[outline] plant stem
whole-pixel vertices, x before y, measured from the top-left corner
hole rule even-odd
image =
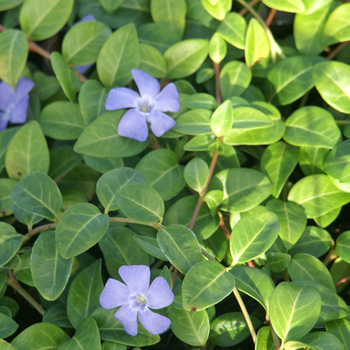
[[[266,24],[269,28],[277,12],[277,10],[275,9],[271,9],[271,10],[266,20]]]
[[[222,100],[222,99],[220,91],[220,63],[217,63],[213,62],[214,71],[215,75],[215,79],[216,95],[216,99],[218,107],[221,104]]]
[[[13,288],[15,290],[25,299],[43,316],[46,312],[44,308],[20,285],[18,281],[14,275],[12,270],[9,270],[8,276],[7,279],[7,284]]]
[[[30,231],[26,234],[24,235],[24,239],[22,243],[22,246],[26,244],[33,236],[41,232],[56,228],[57,224],[55,223],[50,223],[52,224],[48,224],[37,227],[34,229]]]
[[[346,41],[341,43],[326,56],[327,59],[330,60],[331,60],[338,55],[338,53],[350,43],[350,41]]]
[[[233,292],[236,299],[240,307],[245,319],[249,329],[252,339],[255,345],[257,336],[255,330],[248,312],[239,292],[237,288],[235,287],[234,286]]]
[[[165,228],[165,226],[159,223],[146,223],[137,221],[132,219],[121,217],[110,217],[110,222],[130,223],[134,224],[138,224],[148,226],[153,228],[157,230],[161,230],[161,229]]]
[[[252,7],[259,3],[262,0],[255,0],[251,1],[249,5]],[[238,13],[243,16],[247,14],[248,12],[249,11],[245,8]]]
[[[338,256],[334,248],[331,248],[326,256],[323,261],[323,263],[326,267],[331,261],[335,260]]]
[[[269,326],[271,331],[272,339],[273,337],[274,346],[276,350],[282,350],[281,346],[280,348],[280,343],[279,339],[276,334],[269,319],[268,320]]]

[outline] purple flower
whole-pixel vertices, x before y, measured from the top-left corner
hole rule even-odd
[[[167,330],[172,322],[168,318],[157,313],[152,312],[149,308],[156,309],[164,308],[172,303],[174,299],[174,295],[165,279],[160,276],[154,279],[150,286],[150,267],[143,265],[132,265],[130,266],[121,266],[118,273],[126,284],[114,279],[109,278],[100,296],[100,303],[103,308],[109,309],[121,306],[115,316],[121,323],[127,333],[133,336],[137,336],[137,317],[145,329],[152,334],[157,335]]]
[[[106,110],[112,110],[130,108],[124,115],[120,121],[118,127],[118,135],[134,139],[142,142],[146,140],[148,136],[148,129],[147,122],[151,124],[151,130],[158,138],[175,126],[175,120],[162,112],[178,112],[180,109],[179,95],[176,87],[174,83],[168,83],[161,92],[159,82],[154,78],[148,74],[138,69],[132,69],[132,76],[139,90],[140,95],[135,91],[125,87],[115,88],[110,91],[107,97],[106,104]]]
[[[27,117],[27,112],[29,101],[29,94],[30,90],[34,87],[34,82],[24,77],[19,80],[17,85],[16,90],[12,87],[3,82],[0,83],[0,131],[6,129],[8,122],[16,124],[21,124],[25,122]]]

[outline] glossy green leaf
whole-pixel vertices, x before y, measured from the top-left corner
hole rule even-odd
[[[230,61],[224,65],[220,73],[220,91],[223,99],[225,100],[231,97],[236,96],[240,96],[245,90],[249,85],[252,77],[252,73],[246,64],[242,62],[238,61]]]
[[[14,346],[2,339],[0,339],[0,343],[1,349],[6,350],[17,350]]]
[[[274,214],[268,212],[264,214],[247,215],[242,217],[234,227],[231,234],[230,243],[230,249],[232,256],[232,265],[236,265],[238,263],[243,263],[251,260],[263,253],[273,244],[277,237],[279,230],[279,224],[277,216]]]
[[[317,147],[301,146],[299,150],[299,163],[302,170],[305,175],[310,175],[323,173],[322,168],[325,157],[329,152],[329,149],[325,148]]]
[[[43,217],[51,221],[55,221],[62,207],[62,196],[56,183],[48,176],[40,172],[32,172],[19,181],[16,187],[12,190],[11,195],[15,205],[19,208],[31,214]]]
[[[102,115],[89,125],[78,139],[75,145],[75,152],[82,154],[102,158],[129,157],[140,153],[148,146],[148,142],[140,142],[132,139],[119,136],[117,132],[117,127],[119,122],[123,115],[123,111],[111,111]]]
[[[3,11],[8,10],[17,6],[21,4],[24,0],[3,0],[0,5],[0,11]]]
[[[100,344],[100,336],[99,331],[97,327],[96,321],[91,317],[89,317],[82,321],[76,330],[75,335],[71,339],[66,342],[60,344],[57,350],[72,350],[79,349],[83,350],[94,349],[99,349],[101,345]]]
[[[202,193],[207,183],[209,176],[209,167],[205,161],[199,158],[195,158],[188,162],[185,168],[184,175],[187,184],[198,193]]]
[[[302,12],[306,9],[303,3],[303,0],[262,0],[263,3],[267,6],[271,8],[273,8],[280,11],[289,12],[295,13]]]
[[[278,198],[281,192],[289,177],[295,168],[298,162],[298,156],[299,152],[298,148],[292,146],[284,142],[281,141],[268,146],[265,150],[261,158],[260,166],[262,171],[268,175],[271,180],[273,184],[272,195],[277,198]]]
[[[190,75],[194,73],[201,65],[207,56],[208,54],[208,41],[203,39],[188,39],[177,43],[169,47],[164,54],[165,59],[167,64],[167,72],[166,77],[169,79],[177,79],[185,77]]]
[[[81,85],[81,82],[77,76],[75,70],[71,67],[67,65],[60,53],[55,51],[51,55],[51,64],[56,77],[58,80],[63,91],[67,97],[71,102],[75,102],[76,95]]]
[[[183,35],[184,31],[186,22],[185,16],[186,16],[186,0],[152,0],[150,5],[150,9],[153,21],[156,23],[165,23],[176,32],[180,39]]]
[[[51,37],[59,31],[66,23],[73,9],[74,0],[47,0],[45,8],[43,10],[41,0],[26,0],[21,8],[19,20],[23,31],[33,40],[43,40]]]
[[[302,146],[321,147],[332,148],[340,141],[341,137],[340,131],[332,115],[326,110],[316,106],[301,107],[289,116],[286,122],[286,131],[284,137],[285,141],[296,146]]]
[[[213,138],[209,135],[199,135],[194,137],[184,145],[184,150],[189,151],[204,151],[209,150],[209,148],[214,142]]]
[[[212,2],[214,1],[206,0],[201,0],[201,3],[208,13],[216,19],[220,20],[220,21],[224,19],[227,13],[231,10],[232,4],[232,0],[223,0]]]
[[[160,248],[157,239],[152,237],[144,236],[138,236],[136,235],[133,237],[136,242],[144,251],[160,260],[167,261],[168,261],[168,259],[164,254]],[[134,248],[133,246],[133,250],[134,252]]]
[[[11,179],[4,178],[0,179],[0,217],[2,217],[10,215],[13,213],[13,201],[10,194],[12,190],[16,185],[17,181]]]
[[[206,343],[209,336],[210,328],[209,318],[206,310],[196,311],[198,312],[193,312],[173,307],[171,307],[169,311],[168,315],[171,321],[171,329],[177,338],[184,342],[193,346],[205,346]]]
[[[324,100],[333,108],[343,113],[350,113],[350,93],[346,77],[350,74],[350,66],[342,62],[328,61],[316,65],[313,71],[313,77],[316,88]]]
[[[47,173],[49,169],[49,150],[44,135],[40,126],[37,121],[31,121],[23,126],[12,139],[8,147],[5,160],[7,173],[11,178],[20,179],[26,175],[34,171],[39,171],[45,173]]]
[[[67,309],[69,320],[75,328],[85,319],[90,316],[96,308],[100,307],[99,300],[100,295],[103,289],[103,284],[101,274],[101,261],[98,260],[82,271],[76,276],[71,285],[68,292]]]
[[[138,236],[128,228],[120,226],[111,226],[105,235],[101,239],[99,242],[99,246],[103,254],[108,272],[114,278],[119,278],[118,271],[119,267],[125,265],[149,265],[150,260],[148,254],[140,247],[135,244],[135,240]],[[143,236],[139,237],[143,239]]]
[[[185,274],[198,262],[202,261],[201,249],[194,233],[188,228],[182,225],[169,225],[158,232],[157,239],[159,246],[164,254],[169,260],[181,273]]]
[[[229,294],[230,294],[235,285],[235,277],[229,272],[218,262],[209,260],[205,260],[197,263],[191,268],[184,278],[182,288],[182,297],[184,309],[190,311],[197,311],[205,309],[212,305],[214,305],[223,299]]]
[[[99,0],[99,2],[103,8],[106,12],[111,14],[115,12],[123,3],[124,0]]]
[[[65,60],[67,62],[74,65],[87,65],[96,62],[99,53],[104,44],[111,34],[111,30],[104,23],[96,21],[88,21],[79,23],[71,28],[64,37],[62,44],[62,53]]]
[[[5,159],[8,147],[9,144],[13,137],[20,128],[21,127],[14,127],[0,131],[0,170],[1,172],[5,165]]]
[[[176,120],[176,124],[172,130],[173,130],[182,134],[195,135],[207,134],[211,133],[210,123],[211,111],[206,109],[194,109],[184,113]]]
[[[322,61],[322,58],[315,56],[293,56],[279,62],[270,69],[267,75],[267,82],[266,90],[269,102],[278,105],[286,105],[295,101],[301,97],[314,86],[314,82],[312,73],[314,65]]]
[[[105,173],[116,168],[124,167],[124,163],[122,158],[101,158],[84,155],[83,158],[85,163],[91,168],[96,171],[101,173]]]
[[[214,134],[218,137],[224,136],[228,130],[232,127],[232,124],[234,120],[234,115],[232,107],[232,103],[228,100],[221,104],[214,112],[211,118],[210,122],[210,126]]]
[[[78,255],[89,249],[99,241],[107,231],[109,224],[109,219],[108,215],[100,213],[99,209],[92,204],[88,203],[79,203],[68,208],[61,216],[56,229],[55,239],[57,247],[57,249],[61,256],[67,259]]]
[[[257,334],[256,345],[256,350],[275,350],[275,344],[274,346],[273,338],[271,333],[271,329],[269,326],[265,326],[260,328]]]
[[[214,63],[219,64],[225,57],[227,53],[227,45],[223,38],[218,34],[216,32],[211,38],[209,44],[209,56]]]
[[[302,0],[305,7],[305,9],[303,13],[308,14],[314,13],[316,11],[332,3],[332,0],[317,0],[319,1],[311,0]],[[332,5],[334,5],[333,3]]]
[[[164,78],[166,74],[167,69],[165,60],[163,56],[158,49],[150,45],[141,44],[139,45],[140,51],[140,63],[139,68],[150,75],[156,78]]]
[[[245,60],[248,67],[251,68],[256,64],[257,64],[269,57],[270,51],[270,44],[264,28],[261,25],[255,18],[252,18],[249,23],[246,35],[245,48]]]
[[[4,31],[0,35],[0,45],[1,49],[0,56],[0,78],[9,85],[15,87],[21,75],[26,63],[28,55],[28,43],[27,39],[25,35],[22,31],[11,29]]]
[[[164,213],[164,203],[162,199],[160,194],[156,190],[149,186],[143,184],[133,183],[135,184],[130,184],[122,188],[118,191],[119,201],[120,210],[128,217],[132,219],[140,222],[149,223],[154,223],[162,220]]]
[[[335,248],[338,255],[345,261],[350,263],[350,231],[343,231],[338,237],[336,241],[336,246]]]
[[[183,175],[183,166],[180,165],[177,155],[173,151],[166,149],[162,149],[156,150],[150,152],[142,158],[135,168],[138,171],[146,177],[147,184],[159,192],[164,201],[168,200],[176,196],[185,186],[185,181]]]
[[[350,193],[347,193],[340,190],[334,185],[332,181],[327,175],[320,174],[318,175],[312,175],[304,177],[295,184],[290,191],[288,196],[288,200],[293,201],[304,207],[307,217],[310,218],[321,216],[343,205],[347,204],[350,200]]]
[[[328,322],[327,321],[326,328],[327,332],[332,334],[336,336],[342,343],[344,347],[345,350],[349,350],[350,348],[350,321],[344,318],[342,319],[335,320]]]
[[[222,183],[224,194],[223,204],[232,211],[239,212],[248,210],[253,208],[259,204],[270,195],[272,187],[270,180],[263,174],[257,170],[245,168],[232,168],[230,169],[223,170],[216,175],[216,176]]]
[[[247,22],[243,16],[235,12],[230,12],[220,24],[217,29],[217,33],[225,40],[233,46],[243,50],[245,47],[245,42],[247,27]]]
[[[11,344],[17,349],[26,350],[36,350],[53,349],[57,348],[60,343],[67,340],[68,338],[67,334],[60,328],[50,323],[43,322],[41,323],[37,323],[30,326],[24,330],[12,340]]]
[[[269,307],[269,300],[271,295],[274,290],[275,286],[271,278],[265,273],[258,269],[242,265],[243,266],[237,265],[231,271],[235,278],[236,282],[237,289],[245,294],[246,294],[258,301],[267,311]]]
[[[127,84],[132,80],[131,69],[138,67],[140,59],[138,43],[138,38],[135,26],[130,23],[130,24],[123,26],[113,33],[105,43],[100,52],[97,59],[97,69],[98,75],[103,85],[110,87],[117,85],[122,86]]]
[[[3,266],[13,258],[20,248],[24,238],[24,236],[17,233],[15,229],[10,225],[4,222],[0,222],[0,229],[1,233],[0,238],[0,266]]]
[[[195,94],[180,94],[180,104],[185,107],[187,107],[191,109],[208,109],[212,110],[216,108],[217,105],[215,97],[209,94],[205,93],[197,93]]]
[[[217,210],[218,206],[219,207],[223,200],[223,192],[220,190],[214,190],[207,192],[204,199],[205,203],[207,203],[208,206],[212,216],[215,217]]]
[[[288,267],[288,271],[293,281],[310,281],[317,282],[325,286],[331,290],[335,291],[334,283],[328,269],[320,260],[313,256],[308,254],[302,253],[294,255]]]
[[[289,254],[277,252],[267,252],[266,255],[267,264],[266,265],[271,272],[275,273],[279,273],[284,271],[288,266],[292,257]]]
[[[32,275],[35,286],[43,297],[47,300],[56,300],[64,290],[69,278],[73,260],[63,258],[59,253],[56,247],[55,240],[55,235],[54,231],[48,231],[41,234],[35,242],[33,248],[31,256],[31,267]]]
[[[315,290],[308,288],[303,288],[292,283],[282,282],[275,289],[270,300],[270,320],[273,327],[278,336],[284,341],[301,337],[309,332],[315,324],[319,316],[321,308],[321,299],[319,295]]]
[[[267,206],[268,210],[276,214],[278,218],[280,225],[279,235],[287,249],[290,249],[298,241],[300,237],[303,233],[306,226],[307,220],[306,216],[302,207],[292,202],[284,202],[278,199],[273,199],[268,202],[266,206]]]

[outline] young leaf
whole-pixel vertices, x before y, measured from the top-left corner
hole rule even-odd
[[[218,107],[214,112],[211,118],[210,122],[210,126],[214,134],[218,137],[224,136],[228,130],[232,127],[232,124],[234,120],[233,115],[234,115],[231,101],[227,100]]]
[[[186,166],[184,172],[184,176],[186,181],[189,186],[200,194],[201,194],[204,189],[209,177],[209,168],[206,162],[199,158],[193,158]]]
[[[217,32],[222,38],[235,47],[244,50],[245,46],[245,42],[247,26],[246,19],[241,15],[235,12],[230,12],[221,23],[217,28]]]
[[[215,1],[215,3],[212,2],[214,1],[206,0],[201,0],[201,2],[203,6],[210,15],[217,19],[221,21],[225,18],[226,14],[231,10],[232,4],[232,0],[225,0]]]

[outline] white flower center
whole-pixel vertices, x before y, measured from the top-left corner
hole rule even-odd
[[[140,294],[136,294],[138,295],[133,295],[130,299],[130,304],[133,309],[137,309],[139,311],[144,311],[147,305],[147,302],[144,296]]]
[[[151,112],[154,106],[154,102],[152,98],[149,96],[143,96],[138,100],[137,105],[138,109],[141,113],[148,114]]]

